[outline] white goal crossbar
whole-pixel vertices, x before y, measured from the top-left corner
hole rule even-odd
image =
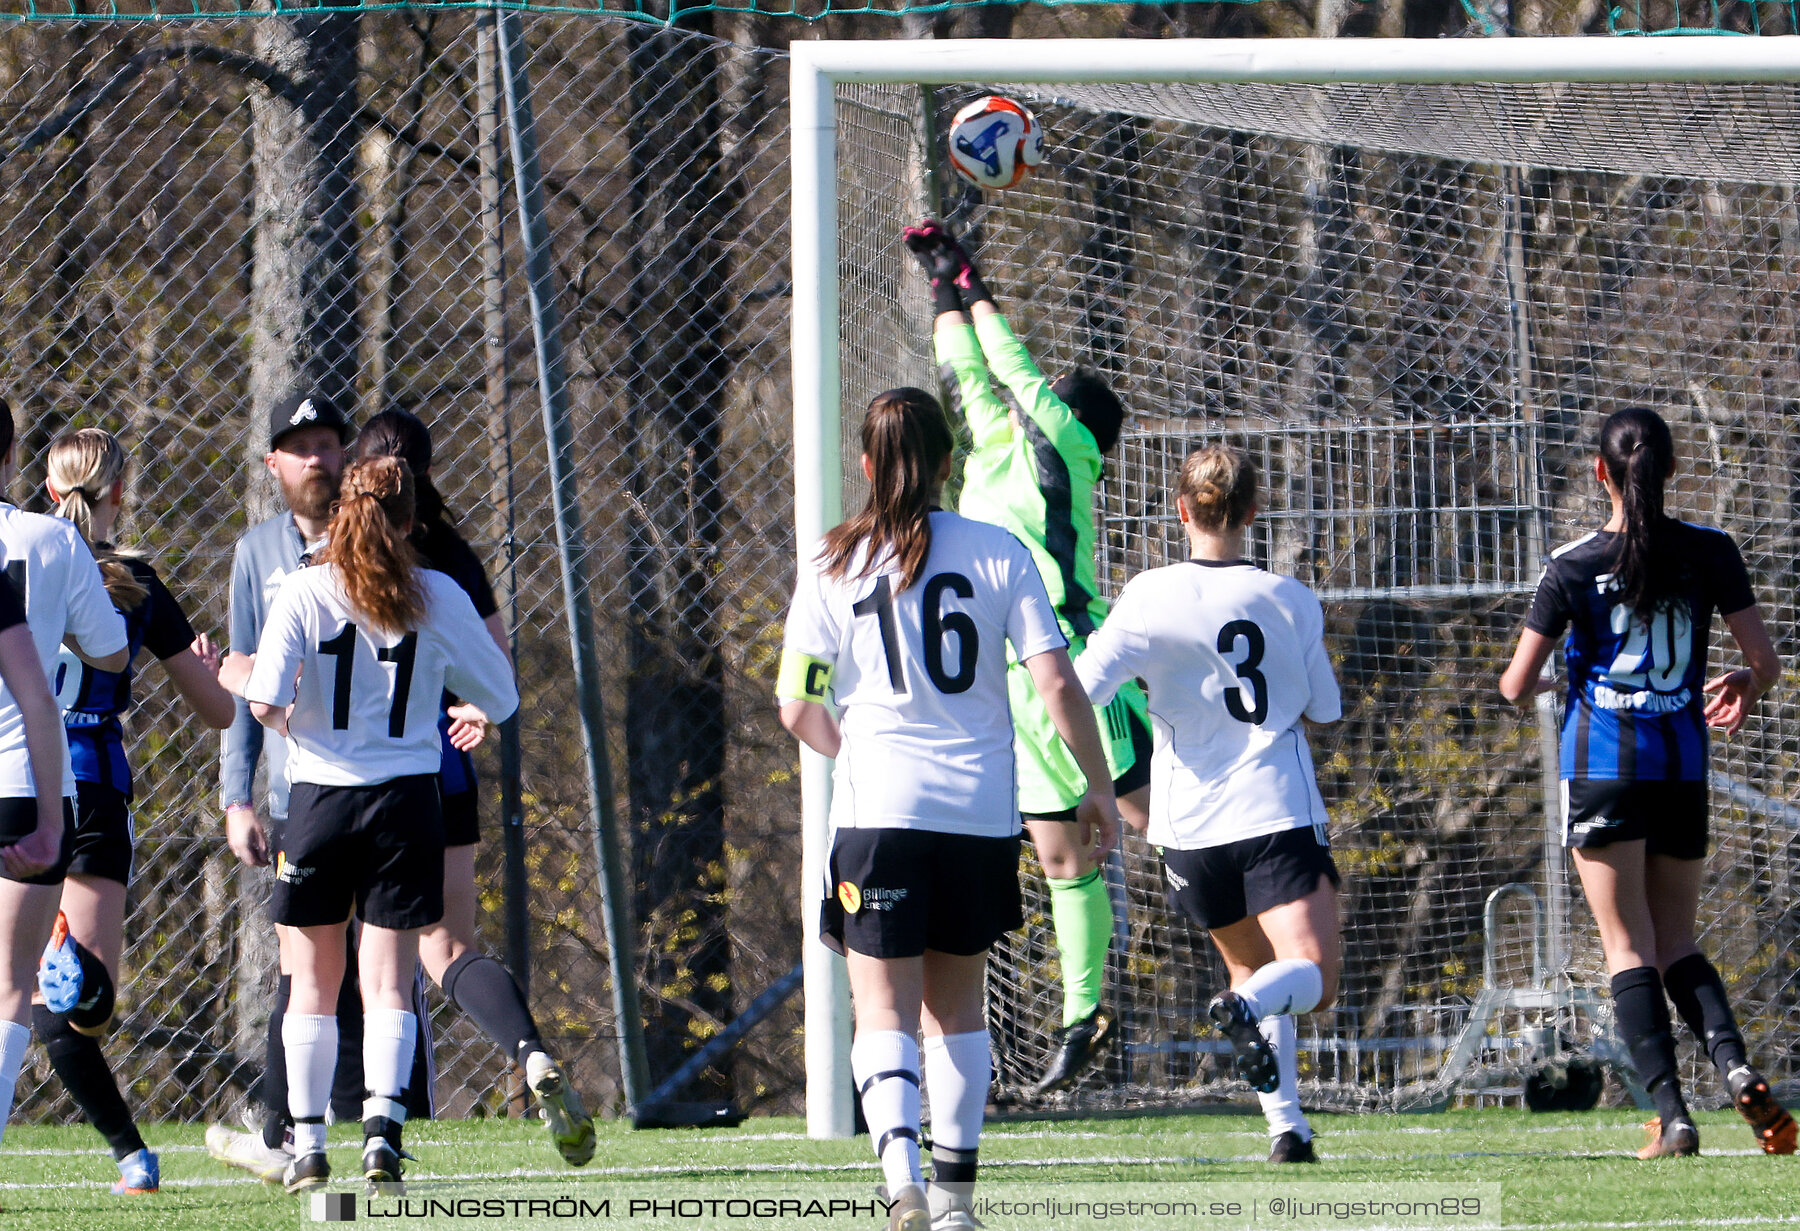
[[[843,84],[885,84],[1022,86],[1067,83],[1515,84],[1728,82],[1739,83],[1800,82],[1800,38],[1673,37],[1650,39],[1571,38],[1496,40],[1079,40],[811,41],[791,45],[792,216],[792,372],[794,407],[795,526],[798,549],[803,552],[842,517],[841,417],[836,89]],[[812,924],[828,855],[829,763],[803,749],[805,1009],[808,1132],[815,1138],[847,1137],[853,1129],[849,999],[843,961],[817,941]]]

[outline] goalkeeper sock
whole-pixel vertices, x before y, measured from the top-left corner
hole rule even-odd
[[[1106,958],[1112,939],[1114,924],[1111,898],[1098,868],[1074,880],[1047,878],[1055,936],[1060,957],[1064,992],[1063,1026],[1073,1025],[1092,1013],[1099,1005]]]
[[[1618,1027],[1631,1054],[1639,1078],[1653,1099],[1665,1126],[1673,1120],[1691,1118],[1680,1091],[1671,1020],[1661,978],[1654,967],[1646,966],[1626,970],[1614,975],[1611,984]]]
[[[1318,1003],[1323,991],[1322,974],[1317,964],[1303,959],[1284,959],[1269,963],[1259,968],[1240,986],[1233,989],[1246,1003],[1257,1018],[1310,1012]]]
[[[1747,1062],[1746,1048],[1721,979],[1716,969],[1703,954],[1696,953],[1673,962],[1663,974],[1663,982],[1669,998],[1711,1059],[1722,1078]]]
[[[906,1186],[923,1184],[920,1156],[920,1060],[918,1044],[912,1036],[898,1031],[857,1031],[851,1051],[852,1073],[860,1095],[865,1119],[879,1159],[890,1198],[896,1197]]]
[[[1285,1013],[1261,1018],[1257,1027],[1276,1057],[1280,1083],[1273,1093],[1259,1093],[1259,1100],[1265,1115],[1271,1137],[1277,1137],[1286,1132],[1294,1132],[1303,1139],[1310,1140],[1313,1132],[1300,1107],[1297,1089],[1297,1032],[1293,1016]]]

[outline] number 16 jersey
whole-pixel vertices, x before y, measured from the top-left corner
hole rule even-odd
[[[831,821],[834,828],[906,828],[1001,838],[1019,832],[1012,725],[1007,686],[1007,641],[1020,661],[1067,645],[1030,551],[1008,530],[934,510],[929,555],[915,584],[897,593],[898,573],[889,561],[862,577],[827,578],[814,567],[804,569],[787,619],[780,697],[838,703],[843,744],[834,768]]]
[[[367,786],[409,775],[437,773],[442,762],[438,720],[441,693],[446,689],[481,708],[492,722],[504,721],[519,705],[511,667],[462,589],[448,576],[427,568],[418,571],[427,613],[419,628],[398,635],[378,631],[349,606],[335,567],[323,564],[290,574],[282,583],[260,637],[254,670],[245,688],[246,700],[277,706],[294,705],[289,721],[287,780],[326,786]]]
[[[1671,521],[1663,547],[1683,577],[1675,601],[1645,622],[1621,602],[1612,574],[1622,542],[1619,534],[1597,531],[1556,550],[1547,563],[1525,623],[1529,629],[1552,639],[1569,630],[1565,646],[1567,693],[1560,759],[1562,779],[1698,781],[1706,778],[1708,744],[1702,687],[1713,611],[1730,616],[1756,602],[1739,550],[1729,536],[1715,529]]]

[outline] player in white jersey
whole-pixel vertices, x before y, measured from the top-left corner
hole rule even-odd
[[[23,511],[0,501],[0,564],[17,604],[0,603],[0,739],[0,960],[6,963],[0,995],[0,1129],[7,1116],[28,1040],[33,979],[56,915],[70,855],[64,835],[73,827],[75,787],[59,710],[49,689],[48,678],[65,638],[84,661],[100,670],[120,670],[129,659],[126,628],[106,593],[98,566],[78,531],[67,522]],[[0,401],[0,490],[15,478],[14,424],[9,407]]]
[[[1154,729],[1148,838],[1162,849],[1171,900],[1213,937],[1233,984],[1209,1005],[1209,1015],[1231,1039],[1240,1075],[1259,1091],[1272,1138],[1271,1162],[1313,1161],[1312,1131],[1297,1102],[1294,1015],[1328,1006],[1335,996],[1341,959],[1335,867],[1328,847],[1326,815],[1301,722],[1330,723],[1342,716],[1339,690],[1323,640],[1323,613],[1317,597],[1299,581],[1268,573],[1243,559],[1244,530],[1256,513],[1257,475],[1251,460],[1233,448],[1213,447],[1190,454],[1180,472],[1176,505],[1189,542],[1190,560],[1133,577],[1077,662],[1078,674],[1096,704],[1104,704],[1125,681],[1138,677],[1147,687]]]
[[[285,579],[265,625],[245,695],[257,720],[286,736],[291,794],[288,821],[279,834],[271,915],[279,925],[292,990],[283,1029],[296,1152],[283,1180],[291,1193],[317,1187],[329,1180],[324,1121],[337,1055],[336,997],[344,969],[343,930],[353,907],[362,924],[358,953],[364,1012],[364,1176],[372,1185],[400,1180],[401,1092],[411,1068],[418,1026],[408,998],[420,930],[442,918],[444,832],[436,778],[442,757],[437,722],[441,693],[448,688],[496,720],[509,716],[519,704],[510,666],[460,587],[446,575],[424,568],[406,539],[415,512],[412,480],[403,461],[381,456],[348,467],[320,563]]]
[[[815,750],[834,758],[831,874],[820,925],[824,940],[846,956],[856,1019],[851,1065],[892,1200],[889,1231],[952,1231],[973,1226],[968,1208],[991,1068],[982,1002],[986,952],[995,939],[1023,924],[1018,883],[1019,835],[1006,645],[1025,664],[1089,784],[1079,812],[1089,847],[1101,853],[1116,841],[1118,818],[1110,774],[1093,713],[1075,678],[1062,633],[1029,550],[1008,531],[937,509],[954,442],[941,405],[925,391],[902,387],[876,397],[864,418],[862,467],[872,486],[866,508],[829,533],[799,582],[787,623],[778,693],[783,725]],[[933,1109],[933,1176],[925,1193],[920,1163],[920,1025],[925,1031],[923,1074]]]

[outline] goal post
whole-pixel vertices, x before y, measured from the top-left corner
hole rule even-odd
[[[850,274],[839,242],[840,204],[863,188],[840,181],[840,92],[848,87],[965,86],[1018,90],[1056,103],[1056,86],[1117,86],[1119,91],[1181,85],[1383,86],[1800,84],[1800,40],[1673,37],[1652,39],[1378,40],[1099,40],[796,41],[791,47],[793,330],[792,334],[796,544],[804,553],[843,513],[846,384],[854,375],[840,357],[846,327],[839,283]],[[1522,386],[1507,414],[1475,423],[1450,416],[1382,435],[1384,456],[1366,473],[1445,485],[1441,500],[1397,511],[1377,497],[1339,510],[1334,497],[1358,451],[1374,448],[1365,435],[1258,430],[1275,423],[1258,407],[1140,428],[1108,508],[1119,524],[1155,522],[1156,492],[1128,492],[1134,474],[1166,473],[1167,457],[1195,435],[1254,435],[1274,469],[1294,477],[1292,507],[1273,509],[1266,548],[1276,560],[1319,554],[1308,534],[1351,545],[1365,535],[1402,537],[1423,508],[1444,528],[1439,539],[1426,538],[1414,576],[1400,585],[1378,560],[1373,571],[1395,612],[1430,596],[1501,597],[1515,606],[1474,611],[1474,623],[1504,624],[1541,564],[1537,557],[1508,565],[1504,575],[1457,571],[1459,557],[1484,552],[1497,537],[1527,535],[1528,524],[1548,511],[1508,504],[1506,491],[1535,492],[1535,483],[1498,469],[1511,448],[1527,470],[1540,464],[1533,390]],[[850,1008],[842,961],[818,943],[812,923],[827,864],[829,770],[824,758],[802,754],[804,839],[803,878],[808,1132],[815,1137],[847,1136],[854,1120],[849,1072]],[[1446,1077],[1412,1073],[1409,1059],[1373,1059],[1356,1051],[1362,1042],[1379,1051],[1382,1039],[1345,1036],[1330,1053],[1350,1081],[1368,1071],[1442,1095]],[[1706,174],[1665,166],[1656,149],[1634,150],[1626,133],[1620,158],[1644,157],[1647,175]],[[1533,167],[1528,155],[1510,159],[1450,153],[1466,162]],[[1285,223],[1324,230],[1334,220],[1317,208]],[[1800,175],[1784,169],[1740,177],[1790,186]],[[1756,787],[1732,799],[1761,798],[1771,816],[1787,805]],[[1745,466],[1729,441],[1719,446],[1720,465]],[[1114,569],[1161,562],[1126,552]],[[913,383],[929,383],[930,367],[914,356]],[[1420,458],[1438,440],[1453,459]],[[1541,130],[1560,121],[1547,110],[1532,118]],[[1159,106],[1119,108],[1140,116],[1160,116]],[[1362,603],[1372,592],[1365,586],[1340,596]],[[1056,175],[1055,130],[1046,175]],[[1696,386],[1690,398],[1701,405],[1709,394]],[[904,201],[891,207],[897,220],[909,212]],[[1163,532],[1137,526],[1151,541]]]

